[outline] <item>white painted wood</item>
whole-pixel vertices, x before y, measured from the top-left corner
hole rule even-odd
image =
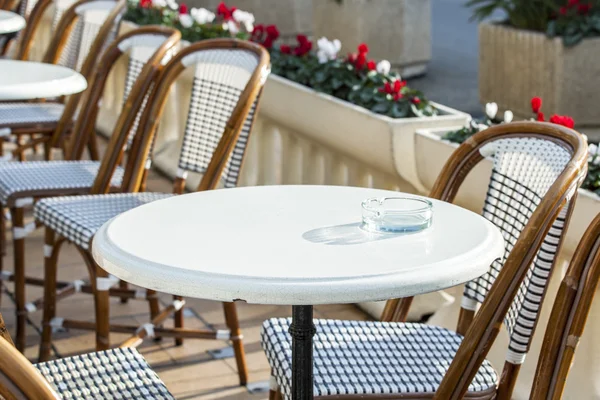
[[[13,100],[25,100],[52,97],[57,97],[81,92],[87,88],[87,83],[84,77],[74,70],[61,66],[50,64],[28,61],[0,60],[0,101]]]
[[[102,268],[128,282],[167,293],[224,301],[240,300],[261,304],[308,304],[351,303],[408,296],[435,291],[460,284],[483,274],[493,260],[501,256],[504,248],[503,238],[497,228],[482,217],[470,211],[444,202],[434,201],[433,227],[415,234],[371,234],[360,229],[361,201],[368,197],[395,196],[397,192],[362,188],[327,186],[266,186],[218,190],[190,194],[148,204],[120,215],[103,226],[94,239],[93,256]]]
[[[4,10],[0,10],[0,34],[4,34],[18,32],[26,26],[26,22],[24,18],[18,14],[13,12]]]

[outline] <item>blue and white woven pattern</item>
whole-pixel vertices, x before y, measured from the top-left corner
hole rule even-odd
[[[57,123],[62,115],[64,108],[64,104],[52,103],[0,103],[0,128],[5,127],[12,127],[16,125],[24,124]]]
[[[403,323],[390,323],[365,321],[315,320],[316,332],[314,339],[314,392],[316,396],[362,394],[401,394],[434,393],[439,386],[463,338],[451,331],[438,327],[421,324]],[[282,393],[286,399],[291,399],[291,367],[292,361],[291,338],[288,332],[291,319],[273,318],[264,322],[261,331],[261,343]],[[469,387],[469,392],[486,392],[495,390],[498,377],[489,362],[485,361]]]
[[[119,348],[111,350],[65,358],[34,365],[64,400],[74,399],[175,399],[164,384],[140,354],[134,348]]]
[[[88,250],[94,235],[103,224],[112,218],[124,212],[144,204],[172,196],[171,194],[145,192],[143,193],[128,193],[59,197],[43,199],[37,202],[34,208],[34,218],[47,227],[51,228],[58,234],[84,249]]]
[[[0,163],[0,204],[11,207],[16,199],[27,197],[31,197],[33,192],[37,196],[81,194],[88,192],[93,184],[101,163],[94,161],[29,161],[25,162]],[[123,169],[118,167],[111,181],[111,186],[119,187],[123,174]]]
[[[228,121],[239,100],[241,94],[258,64],[258,55],[243,49],[226,49],[200,51],[193,55],[197,63],[190,101],[187,119],[179,161],[179,168],[184,171],[204,173],[210,162]],[[238,140],[223,172],[224,187],[236,187],[253,120],[256,106],[255,101],[246,119]]]
[[[506,245],[503,260],[494,262],[486,274],[466,284],[462,304],[464,308],[474,310],[477,304],[482,302],[498,276],[503,265],[533,213],[548,190],[570,161],[570,153],[563,147],[551,141],[536,138],[500,139],[482,148],[482,155],[493,158],[493,170],[482,215],[495,224],[502,232]],[[547,284],[547,280],[556,256],[559,242],[564,233],[566,206],[551,228],[532,264],[505,318],[505,324],[510,336],[510,342],[507,360],[516,365],[524,362],[540,307]]]

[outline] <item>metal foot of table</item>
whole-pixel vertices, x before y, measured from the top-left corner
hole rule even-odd
[[[313,321],[313,305],[293,306],[292,313],[292,322],[289,328],[289,332],[292,338],[292,398],[295,400],[309,400],[313,399],[313,337],[316,331]]]

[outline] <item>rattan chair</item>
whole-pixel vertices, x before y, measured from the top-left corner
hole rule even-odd
[[[69,67],[79,71],[90,83],[99,56],[116,35],[120,20],[126,8],[126,0],[79,0],[63,13],[58,24],[44,61]],[[0,103],[0,139],[5,142],[11,142],[17,147],[3,159],[9,160],[16,156],[20,161],[24,160],[26,150],[31,149],[35,150],[39,145],[44,145],[46,160],[51,158],[51,148],[61,148],[64,139],[71,130],[82,96],[82,92],[68,97],[66,104],[59,102],[8,102]],[[90,151],[92,160],[98,159],[97,149],[95,145],[95,136],[91,136]],[[48,6],[50,2],[38,2],[32,20]],[[28,40],[30,32],[26,32],[24,40]]]
[[[17,399],[32,399],[39,400],[99,398],[106,399],[164,399],[174,400],[173,396],[142,356],[135,349],[123,347],[101,352],[85,354],[33,365],[13,347],[11,339],[0,314],[0,397],[8,400]]]
[[[94,235],[104,222],[123,212],[145,203],[167,197],[173,194],[143,192],[139,193],[106,194],[106,187],[98,187],[95,195],[44,199],[37,204],[34,210],[35,219],[46,227],[46,247],[54,250],[45,262],[45,290],[42,344],[40,352],[40,360],[46,360],[50,353],[52,327],[91,329],[96,331],[97,351],[109,347],[109,330],[134,334],[126,344],[137,345],[146,337],[176,336],[176,343],[181,344],[183,338],[232,340],[241,385],[247,383],[247,371],[241,333],[234,303],[224,303],[227,330],[183,329],[183,299],[175,297],[173,303],[161,312],[151,312],[151,321],[141,326],[109,325],[109,289],[117,283],[117,279],[109,276],[93,262],[90,252]],[[180,51],[166,66],[143,118],[146,123],[145,131],[154,133],[163,111],[169,91],[176,80],[184,71],[193,69],[194,75],[186,125],[179,160],[179,169],[174,186],[174,194],[183,193],[187,171],[204,174],[197,190],[212,190],[222,182],[226,188],[236,185],[262,87],[269,72],[269,56],[265,49],[253,43],[230,39],[216,39],[198,42]],[[66,241],[75,244],[95,272],[90,274],[91,281],[95,283],[96,323],[55,318],[57,258],[60,245]],[[143,184],[147,158],[129,159],[123,180],[128,192],[137,192]],[[162,327],[163,321],[175,311],[175,328]],[[148,154],[153,136],[149,134],[139,146]],[[137,298],[139,291],[128,289],[129,298]],[[125,293],[124,289],[113,288],[120,294]],[[142,291],[142,298],[150,292],[154,295],[153,291]]]
[[[373,396],[377,398],[409,398],[434,397],[444,399],[475,398],[479,399],[492,398],[509,399],[519,368],[527,353],[549,277],[574,203],[577,188],[585,175],[587,164],[587,145],[577,132],[556,125],[527,122],[498,125],[474,136],[461,145],[446,164],[431,193],[431,197],[451,202],[467,174],[485,157],[492,160],[493,168],[482,216],[499,226],[507,243],[504,258],[493,263],[488,273],[466,284],[461,316],[456,333],[440,327],[412,323],[394,322],[406,316],[410,301],[388,300],[381,322],[359,321],[317,320],[316,327],[314,364],[315,382],[314,390],[317,397],[354,398]],[[261,340],[273,373],[271,398],[276,398],[280,392],[289,399],[291,388],[291,339],[288,331],[291,319],[278,318],[264,321]],[[510,345],[502,379],[484,358],[502,323],[503,319],[510,336]],[[473,315],[477,303],[483,303],[474,320]]]
[[[549,318],[537,366],[530,398],[532,400],[558,400],[562,398],[569,371],[572,365],[578,343],[583,334],[585,325],[594,299],[600,278],[600,213],[592,222],[584,234],[575,252],[568,269],[562,281]]]
[[[0,164],[0,204],[4,207],[9,207],[12,217],[14,257],[14,274],[3,272],[3,279],[15,281],[15,294],[17,309],[17,348],[22,351],[25,341],[25,325],[27,312],[35,311],[39,304],[25,302],[25,284],[44,285],[44,280],[25,277],[25,237],[36,228],[35,222],[24,224],[24,211],[32,206],[37,199],[50,196],[90,193],[95,182],[100,182],[113,191],[119,191],[124,170],[114,164],[114,158],[123,146],[115,142],[121,136],[128,137],[135,133],[145,101],[166,57],[170,57],[173,49],[179,43],[180,33],[173,29],[153,26],[149,26],[126,33],[110,45],[100,60],[101,68],[97,69],[92,86],[85,96],[69,145],[69,161],[40,161],[10,162]],[[129,59],[123,101],[123,110],[115,126],[112,140],[107,149],[102,163],[95,161],[79,161],[91,133],[95,128],[99,104],[110,72],[118,61]],[[4,232],[5,219],[0,214],[0,230]],[[105,173],[108,164],[114,173],[107,177]],[[60,283],[63,288],[68,283]]]

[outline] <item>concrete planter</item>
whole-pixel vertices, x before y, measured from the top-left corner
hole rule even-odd
[[[324,36],[330,39],[336,38],[342,41],[342,53],[355,52],[358,45],[363,42],[368,44],[370,50],[369,57],[376,60],[387,59],[397,68],[403,77],[409,77],[425,73],[427,64],[431,58],[431,0],[344,0],[340,2],[336,0],[319,0],[313,2],[314,36],[318,38]]]
[[[480,52],[479,81],[480,98],[482,103],[495,101],[502,110],[510,109],[521,117],[531,117],[530,99],[535,96],[541,97],[544,103],[542,109],[546,116],[554,114],[569,115],[574,118],[578,126],[600,126],[600,115],[597,110],[600,99],[600,38],[586,39],[574,47],[565,48],[560,38],[549,39],[542,33],[526,31],[491,23],[481,23],[479,30]]]
[[[282,36],[293,36],[299,33],[310,34],[312,31],[311,10],[312,0],[233,0],[225,2],[230,6],[235,6],[242,10],[250,12],[255,15],[256,24],[276,24]],[[187,4],[191,7],[204,7],[214,12],[221,0],[190,0]]]

